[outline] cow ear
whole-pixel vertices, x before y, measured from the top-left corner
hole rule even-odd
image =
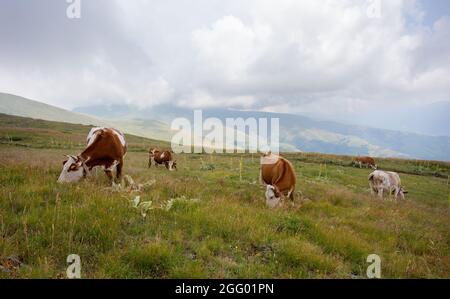
[[[83,162],[83,160],[78,157],[77,156],[76,164],[78,167],[82,166]]]

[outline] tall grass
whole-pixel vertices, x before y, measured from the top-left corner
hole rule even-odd
[[[145,218],[129,202],[137,194],[111,189],[102,172],[87,181],[72,185],[59,185],[55,182],[60,169],[62,149],[34,149],[5,146],[0,146],[1,163],[0,170],[0,260],[10,256],[19,256],[23,262],[14,277],[60,277],[65,275],[67,255],[74,253],[81,255],[83,277],[166,278],[214,277],[219,278],[337,278],[364,277],[367,265],[364,259],[374,252],[382,257],[383,277],[449,277],[449,225],[450,215],[447,179],[412,175],[401,175],[410,193],[406,202],[381,201],[370,197],[366,176],[370,170],[332,165],[317,164],[293,161],[298,177],[298,193],[294,207],[288,206],[273,210],[267,209],[264,203],[264,188],[258,184],[258,161],[249,156],[238,157],[232,165],[227,155],[203,156],[204,161],[214,162],[215,170],[202,171],[198,154],[178,157],[178,171],[170,172],[163,168],[146,168],[146,153],[133,152],[126,156],[125,173],[141,184],[153,179],[157,183],[140,195],[143,201],[152,201],[156,207],[167,203],[168,199],[182,197],[200,199],[175,201],[170,210],[157,208],[149,210]],[[1,277],[13,277],[11,273],[0,273]]]
[[[367,177],[371,170],[351,167],[352,157],[302,153],[285,155],[293,162],[297,176],[296,203],[271,210],[265,206],[264,189],[259,182],[259,159],[250,154],[220,155],[193,154],[177,156],[178,171],[170,172],[163,167],[147,169],[147,148],[151,146],[168,147],[163,143],[127,135],[131,150],[125,159],[125,174],[131,175],[137,183],[157,182],[139,193],[111,188],[102,170],[83,182],[70,185],[56,184],[64,154],[76,153],[83,147],[89,127],[61,124],[50,126],[46,122],[0,118],[0,155],[0,267],[0,278],[65,278],[66,258],[69,254],[80,254],[82,265],[82,277],[89,278],[338,278],[365,277],[368,254],[378,254],[382,260],[382,275],[386,278],[450,278],[450,203],[448,199],[449,163],[392,159],[376,159],[381,168],[399,171],[404,185],[409,191],[406,202],[382,201],[371,197]],[[143,202],[153,202],[145,217],[131,202],[138,194]],[[3,271],[11,256],[21,261],[21,266]]]

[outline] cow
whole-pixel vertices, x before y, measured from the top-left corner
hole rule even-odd
[[[83,152],[77,156],[71,155],[66,155],[67,159],[63,163],[63,168],[58,179],[58,183],[65,183],[76,182],[87,176],[93,168],[98,166],[103,167],[106,175],[107,175],[111,182],[114,182],[112,171],[116,168],[116,180],[120,182],[122,173],[123,163],[123,159],[127,151],[127,144],[124,135],[116,129],[110,128],[97,127],[90,130],[86,141],[87,145]]]
[[[393,194],[396,201],[400,197],[401,199],[405,199],[405,194],[409,193],[402,187],[400,178],[398,174],[394,172],[390,172],[377,170],[370,174],[368,179],[371,190],[372,195],[378,195],[381,200],[384,194],[389,194],[387,195]]]
[[[296,177],[293,165],[287,159],[269,152],[269,153],[262,155],[260,163],[261,165],[261,173],[260,173],[262,182],[266,185],[266,190],[265,194],[266,200],[266,205],[271,208],[275,207],[281,204],[281,203],[285,196],[293,201],[296,182]]]
[[[165,150],[165,151],[157,149],[152,149],[152,147],[149,151],[149,155],[148,168],[150,168],[153,163],[154,163],[156,167],[161,164],[164,164],[166,168],[170,171],[177,170],[176,160],[174,160],[173,153],[172,151]]]
[[[371,157],[358,157],[355,159],[355,163],[357,166],[358,164],[361,169],[364,164],[368,169],[370,167],[375,170],[378,168],[376,164],[375,165],[375,160]]]

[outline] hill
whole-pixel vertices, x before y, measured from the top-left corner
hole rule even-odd
[[[170,131],[166,124],[156,121],[149,120],[144,122],[137,120],[126,120],[108,119],[70,111],[21,97],[9,94],[0,93],[0,113],[37,119],[77,124],[91,125],[96,126],[110,126],[118,128],[125,132],[135,135],[162,140],[169,140]]]
[[[107,125],[107,123],[97,118],[59,108],[36,101],[10,94],[0,93],[0,113],[45,120],[55,121],[78,124],[93,125],[101,125],[99,126]]]
[[[329,154],[352,155],[368,155],[380,157],[395,157],[450,161],[450,136],[431,136],[366,127],[319,120],[299,115],[283,114],[249,111],[242,111],[219,109],[204,109],[203,114],[204,119],[211,117],[220,118],[225,124],[225,119],[229,117],[234,118],[280,118],[280,142],[282,151],[288,151],[319,152]],[[154,139],[169,141],[174,132],[170,130],[170,122],[177,117],[193,119],[193,110],[167,105],[156,106],[146,109],[139,109],[135,107],[125,105],[117,106],[97,106],[78,108],[75,113],[19,97],[6,94],[0,94],[0,113],[3,113],[42,119],[75,123],[113,126],[127,133]]]
[[[63,122],[55,122],[9,115],[0,113],[0,144],[23,147],[38,148],[48,148],[69,149],[80,150],[85,148],[87,134],[93,126],[67,123]],[[129,151],[141,151],[148,152],[149,146],[167,148],[171,145],[163,141],[150,139],[129,134],[125,134],[128,144]]]
[[[330,121],[324,121],[300,115],[285,114],[249,111],[243,111],[220,109],[203,109],[203,118],[214,117],[220,119],[225,123],[225,118],[280,118],[280,140],[282,151],[293,151],[300,150],[306,152],[317,152],[330,154],[353,155],[368,155],[382,157],[393,157],[414,158],[450,161],[450,136],[430,136],[413,133],[396,131],[346,124]],[[145,109],[127,106],[112,106],[94,106],[74,109],[84,113],[105,117],[112,114],[115,118],[128,119],[140,119],[142,131],[150,131],[152,127],[146,127],[145,119],[157,120],[168,128],[171,121],[178,116],[193,120],[193,110],[167,105],[161,105]]]
[[[340,115],[336,115],[342,123],[361,124],[368,126],[375,126],[384,129],[389,129],[396,128],[397,130],[433,136],[450,136],[450,128],[448,118],[450,114],[450,101],[442,101],[428,104],[424,104],[417,106],[401,104],[395,105],[381,105],[372,107],[370,113],[354,113],[351,118]],[[379,120],[381,115],[383,121]]]
[[[78,254],[81,258],[82,278],[365,278],[367,266],[367,255],[374,254],[380,255],[382,278],[449,278],[450,258],[449,245],[450,215],[447,178],[434,177],[430,171],[438,169],[448,175],[450,164],[425,161],[386,159],[378,161],[380,167],[401,170],[402,183],[409,191],[406,201],[378,200],[370,196],[367,180],[370,170],[350,167],[352,157],[301,153],[287,155],[293,163],[298,179],[294,205],[287,204],[279,209],[268,209],[264,202],[264,187],[258,183],[259,158],[252,155],[177,155],[178,171],[170,172],[161,167],[148,169],[146,148],[155,141],[133,136],[125,136],[133,149],[126,155],[124,173],[145,186],[140,192],[110,186],[102,172],[95,173],[83,182],[69,185],[56,184],[64,154],[77,154],[90,127],[0,115],[0,250],[0,278],[65,278],[68,254]],[[414,174],[406,174],[414,167],[425,171]]]

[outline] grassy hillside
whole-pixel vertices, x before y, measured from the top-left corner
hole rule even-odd
[[[225,118],[280,118],[280,129],[283,133],[280,137],[280,146],[283,151],[291,151],[316,152],[349,155],[369,155],[379,157],[400,157],[404,158],[419,157],[430,159],[450,161],[450,136],[431,136],[351,125],[347,125],[335,122],[317,120],[305,116],[251,111],[241,111],[222,109],[207,109],[203,111],[203,119],[211,117],[219,118],[225,123]],[[80,113],[69,111],[10,94],[0,93],[0,113],[68,123],[107,126],[112,126],[130,134],[155,139],[169,141],[174,133],[170,128],[170,124],[174,118],[179,117],[192,119],[194,113],[191,109],[176,107],[172,105],[161,105],[143,109],[127,105],[110,106],[106,105],[100,105],[77,109]]]
[[[401,178],[409,193],[406,201],[398,202],[376,200],[370,196],[367,179],[370,170],[350,167],[351,158],[316,154],[287,154],[294,164],[298,179],[295,205],[271,210],[264,205],[264,189],[258,182],[259,157],[250,155],[178,155],[178,172],[169,172],[161,167],[148,169],[145,148],[157,142],[127,135],[132,149],[125,159],[125,174],[131,175],[136,182],[148,184],[141,193],[110,187],[101,171],[80,184],[60,185],[55,183],[60,171],[63,154],[80,152],[89,127],[16,118],[2,115],[0,119],[0,262],[0,277],[45,277],[56,278],[65,276],[67,255],[75,253],[81,256],[83,278],[338,278],[365,277],[367,255],[375,253],[381,257],[383,278],[430,277],[450,278],[450,214],[447,178],[407,174],[414,163],[430,169],[438,165],[440,173],[448,173],[448,163],[386,159],[379,161],[379,165],[402,170]],[[137,196],[146,203],[136,207],[131,201]],[[21,262],[19,267],[10,264],[12,258]]]
[[[0,112],[6,114],[54,121],[60,121],[68,123],[95,125],[107,125],[107,122],[94,117],[83,114],[73,112],[35,101],[11,94],[4,93],[0,93]]]
[[[51,122],[42,120],[8,115],[0,113],[0,144],[12,146],[39,148],[53,148],[73,150],[74,151],[84,149],[86,142],[86,135],[93,126],[72,124],[61,122]],[[126,134],[127,141],[129,147],[129,151],[148,151],[149,146],[169,147],[169,143],[161,141],[149,139],[132,135]]]
[[[235,119],[240,117],[244,119],[253,118],[280,118],[280,145],[283,151],[292,151],[296,149],[306,152],[316,152],[347,155],[369,155],[379,157],[400,157],[404,158],[421,157],[425,159],[429,159],[450,161],[450,137],[443,136],[439,137],[383,129],[379,129],[330,121],[323,121],[306,116],[265,112],[232,110],[220,108],[202,109],[203,120],[210,117],[221,119],[224,124],[227,118]],[[170,124],[174,118],[181,117],[193,119],[193,110],[166,104],[162,104],[145,109],[124,105],[110,106],[100,105],[75,109],[77,111],[100,117],[106,117],[110,115],[118,119],[146,119],[159,120],[163,123]],[[143,121],[133,121],[128,128],[136,130],[132,133],[137,135],[155,128],[154,124]],[[167,136],[169,124],[161,131],[161,136]],[[391,116],[382,114],[384,120],[389,123]],[[408,113],[408,123],[415,119]],[[448,131],[448,126],[443,127]],[[421,124],[427,121],[421,120]]]
[[[106,117],[96,117],[81,113],[74,112],[63,109],[18,96],[4,93],[0,93],[0,114],[11,115],[36,119],[76,124],[92,125],[99,126],[111,126],[120,129],[125,132],[140,136],[162,140],[170,140],[171,133],[170,128],[165,124],[157,121],[133,119],[124,120],[122,119],[113,119]],[[101,108],[106,110],[106,108]]]

